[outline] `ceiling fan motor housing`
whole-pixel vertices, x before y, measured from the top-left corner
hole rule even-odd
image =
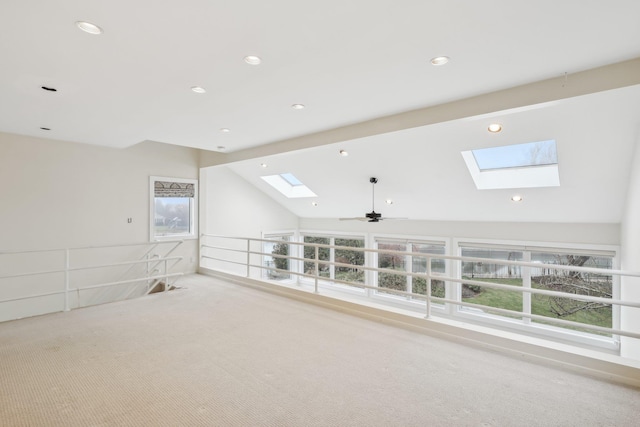
[[[382,214],[381,213],[377,213],[374,211],[365,214],[366,218],[370,219],[369,220],[369,222],[378,222],[382,216]]]

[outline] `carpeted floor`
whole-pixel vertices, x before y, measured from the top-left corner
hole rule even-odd
[[[394,327],[195,274],[181,279],[178,290],[133,300],[0,324],[0,426],[636,426],[640,415],[640,391],[560,369]]]

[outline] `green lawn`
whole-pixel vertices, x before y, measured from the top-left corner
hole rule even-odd
[[[481,288],[481,291],[473,297],[463,298],[463,301],[487,306],[517,311],[522,311],[522,294],[499,289],[485,288]],[[562,319],[598,326],[611,327],[612,323],[612,314],[611,307],[592,310],[582,310],[567,316],[562,317]],[[532,313],[543,316],[553,318],[559,318],[551,309],[550,297],[542,295],[532,295],[531,304]],[[491,282],[516,286],[522,286],[522,280],[518,278],[498,279],[480,279],[476,278],[473,280]],[[535,321],[541,323],[547,323],[545,322]]]

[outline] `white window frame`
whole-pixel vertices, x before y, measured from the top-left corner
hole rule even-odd
[[[363,240],[363,249],[367,249],[368,237],[366,233],[348,232],[333,232],[327,231],[299,230],[299,242],[301,243],[299,256],[303,258],[304,252],[304,237],[317,237],[329,239],[329,244],[335,247],[335,239],[358,240]],[[320,278],[319,280],[323,286],[337,288],[346,292],[352,292],[358,294],[364,293],[366,289],[360,289],[350,286],[333,282],[335,279],[335,265],[330,264],[330,274],[328,278]],[[327,262],[335,262],[335,248],[330,248],[330,258]],[[299,283],[304,284],[308,284],[312,282],[311,278],[299,277]],[[364,263],[362,267],[367,266],[367,252],[364,252]],[[365,275],[363,284],[368,284],[367,279],[367,275],[368,271],[365,271]],[[301,274],[304,270],[302,260],[299,264]]]
[[[405,244],[405,252],[411,252],[408,244],[430,244],[438,246],[443,246],[444,250],[443,256],[449,255],[451,248],[450,240],[448,238],[428,236],[412,235],[386,234],[371,234],[370,242],[371,248],[378,249],[378,242],[391,243],[396,242],[400,244]],[[370,291],[369,296],[373,299],[379,299],[403,304],[408,306],[421,307],[425,305],[425,302],[417,299],[413,299],[402,296],[376,291]],[[442,305],[436,302],[431,308],[443,313],[449,309],[448,304]],[[375,267],[379,266],[379,253],[371,253],[371,265]],[[412,256],[407,256],[405,260],[405,272],[411,272],[412,268]],[[445,290],[445,298],[450,298],[450,283],[444,280]],[[378,271],[372,271],[372,278],[371,282],[378,286]],[[407,276],[407,283],[406,290],[411,292],[412,286],[412,276]],[[450,274],[450,264],[449,260],[445,260],[445,276]]]
[[[289,257],[299,257],[299,250],[298,245],[290,243],[296,243],[298,240],[298,232],[295,230],[277,230],[275,231],[262,232],[261,237],[262,239],[271,240],[275,238],[284,237],[288,237]],[[289,278],[280,280],[272,280],[278,283],[295,283],[297,280],[297,273],[300,269],[298,260],[293,259],[289,259]],[[271,280],[265,274],[268,270],[260,268],[260,280]],[[267,255],[260,255],[260,261],[261,265],[265,265],[265,260],[267,259]],[[265,242],[261,242],[260,247],[260,252],[264,252],[264,246]]]
[[[150,176],[149,192],[150,206],[149,229],[149,241],[164,241],[190,239],[198,239],[198,180],[194,179],[156,176]],[[155,233],[155,185],[157,181],[194,184],[194,196],[190,202],[190,228],[188,232],[163,236],[157,236]]]
[[[562,342],[571,342],[613,351],[619,351],[620,340],[619,336],[606,337],[585,332],[575,331],[566,328],[521,320],[510,319],[506,317],[484,313],[480,314],[464,310],[460,306],[451,312],[454,317],[459,317],[470,323],[485,323],[497,328],[504,327],[515,330],[523,335],[544,336],[553,339],[558,339]],[[470,244],[500,250],[510,249],[522,251],[525,259],[524,253],[528,251],[540,251],[551,252],[555,250],[568,253],[592,252],[595,256],[601,253],[613,253],[612,260],[612,270],[619,269],[620,257],[620,247],[613,245],[581,244],[546,242],[498,240],[467,238],[454,238],[452,248],[456,256],[461,256],[463,244]],[[613,299],[619,298],[620,292],[620,277],[612,274],[612,289]],[[620,307],[614,306],[612,310],[612,328],[616,329],[620,327]],[[453,263],[456,269],[452,273],[458,278],[462,278],[461,261]],[[461,285],[457,284],[454,298],[461,302]],[[530,308],[531,300],[525,301],[523,293],[523,302]]]

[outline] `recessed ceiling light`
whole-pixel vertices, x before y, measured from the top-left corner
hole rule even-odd
[[[450,58],[446,56],[439,56],[431,59],[431,61],[432,65],[437,66],[443,65],[449,62]]]
[[[260,165],[262,168],[266,168],[269,166],[265,163],[261,163]]]
[[[492,133],[497,133],[501,132],[502,128],[502,125],[497,123],[493,123],[488,126],[488,131]]]
[[[227,150],[226,149],[226,147],[224,146],[217,146],[217,149],[221,151]]]
[[[191,90],[196,93],[200,93],[201,94],[206,93],[206,89],[202,88],[204,87],[197,86],[193,86],[192,88],[191,86]]]
[[[48,131],[52,129],[45,127],[44,127],[40,127],[41,130],[45,130]]]
[[[244,57],[244,61],[248,64],[253,65],[259,65],[261,62],[261,58],[257,56],[251,55],[249,55]]]
[[[349,155],[349,153],[345,150],[340,150],[339,153],[341,156],[345,157]]]
[[[511,197],[511,200],[515,202],[521,202],[523,199],[523,197],[519,195],[515,195]]]
[[[305,108],[305,105],[301,104],[294,104],[290,107],[296,110],[301,110]]]
[[[389,205],[393,204],[393,201],[390,199],[388,199],[384,202],[387,202],[385,203]]]
[[[222,133],[229,133],[230,131],[230,129],[226,128],[221,128],[220,131]]]
[[[46,91],[55,92],[57,92],[57,89],[51,87],[41,86],[42,89]]]
[[[318,203],[316,202],[311,202],[311,205],[315,207],[316,206],[318,206]]]
[[[76,26],[83,31],[88,33],[90,34],[97,35],[102,34],[103,30],[99,27],[96,25],[89,22],[83,21],[76,21]]]

